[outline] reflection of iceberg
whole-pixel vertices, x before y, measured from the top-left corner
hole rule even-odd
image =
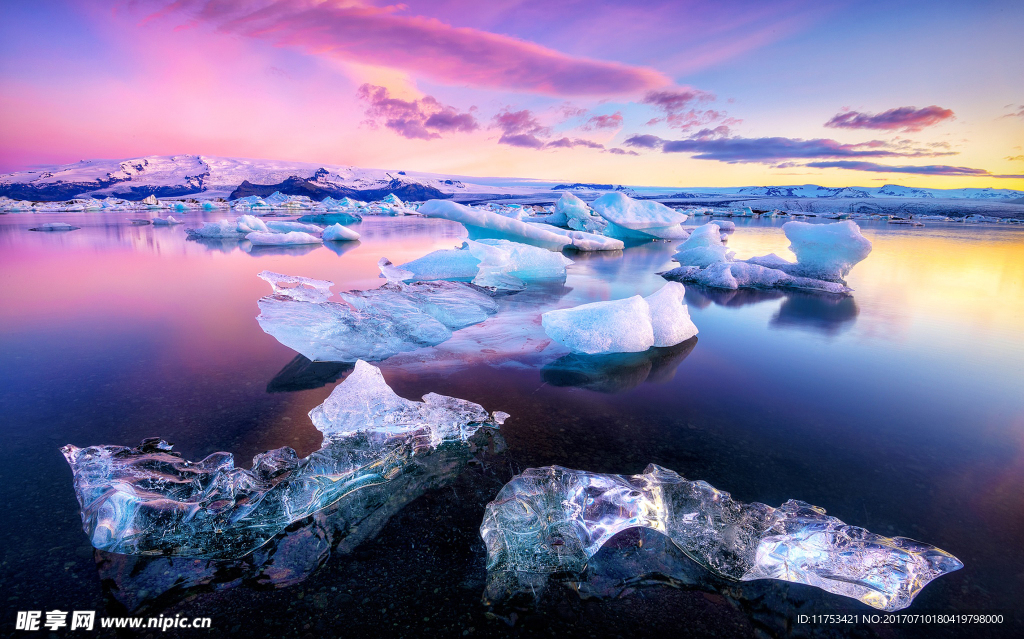
[[[334,389],[326,401],[310,412],[310,418],[325,437],[321,449],[302,459],[288,446],[256,455],[251,471],[235,467],[230,453],[216,453],[198,462],[188,462],[171,452],[168,443],[153,438],[132,449],[123,446],[65,447],[61,449],[72,468],[84,529],[95,548],[116,553],[228,559],[243,557],[284,531],[293,522],[307,518],[340,501],[358,504],[363,488],[389,484],[408,470],[412,458],[446,444],[461,445],[482,426],[500,424],[508,415],[498,412],[491,416],[478,404],[430,393],[420,403],[399,397],[385,383],[379,369],[360,361],[351,375]]]
[[[355,366],[351,363],[345,362],[314,362],[302,355],[296,355],[267,385],[267,393],[282,392],[291,392],[319,388],[334,382],[351,372]]]
[[[831,335],[836,334],[852,325],[860,312],[853,296],[816,295],[790,291],[769,324],[773,327],[788,327],[807,328]]]
[[[322,243],[310,244],[284,245],[255,245],[247,241],[239,243],[239,248],[253,257],[280,256],[301,256],[321,248]]]
[[[282,343],[314,361],[354,361],[358,359],[381,360],[401,352],[438,344],[450,338],[453,331],[481,322],[498,310],[493,299],[471,284],[444,281],[403,284],[392,282],[374,290],[339,293],[342,302],[326,301],[327,297],[309,298],[308,280],[264,271],[258,275],[272,284],[275,293],[259,299],[260,314],[257,318],[262,329]],[[331,282],[319,282],[328,287],[324,291],[328,297]]]
[[[619,353],[602,355],[568,354],[544,366],[541,371],[542,381],[553,386],[572,386],[605,393],[617,393],[632,389],[646,381],[666,382],[672,379],[676,369],[689,354],[698,341],[694,337],[676,345],[663,348],[652,348],[642,353]]]
[[[337,255],[340,256],[360,246],[361,242],[357,240],[355,241],[325,241],[324,246]]]
[[[259,589],[288,587],[307,579],[334,554],[347,555],[377,536],[394,516],[425,493],[449,485],[474,462],[487,463],[491,453],[501,453],[503,443],[498,431],[484,426],[465,442],[446,442],[428,455],[416,455],[408,459],[403,471],[386,483],[369,486],[347,496],[333,505],[291,525],[253,552],[240,559],[226,560],[128,555],[96,551],[97,566],[104,590],[126,610],[161,609],[193,594],[213,590],[226,590],[241,586]]]
[[[741,307],[778,299],[786,297],[789,292],[778,289],[724,289],[704,287],[697,285],[686,286],[685,301],[687,305],[699,308],[705,308],[713,303],[725,307]]]
[[[807,503],[791,500],[776,509],[760,503],[743,504],[702,481],[688,481],[673,472],[652,464],[639,476],[594,474],[555,466],[531,469],[513,478],[487,507],[480,531],[488,551],[488,599],[502,599],[543,582],[552,574],[582,575],[590,559],[611,537],[628,528],[645,527],[665,534],[693,560],[724,578],[739,580],[776,579],[815,586],[829,592],[853,598],[878,609],[892,611],[906,608],[929,581],[964,566],[958,559],[938,548],[902,537],[887,538],[844,523]]]

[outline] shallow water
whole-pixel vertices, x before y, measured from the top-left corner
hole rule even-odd
[[[482,546],[476,533],[486,501],[515,470],[551,464],[609,473],[635,473],[654,462],[730,492],[738,499],[778,505],[789,497],[807,501],[872,532],[916,538],[955,554],[966,567],[927,586],[908,612],[1003,612],[1005,624],[971,633],[1021,631],[1018,609],[1024,590],[1024,341],[1024,229],[939,223],[903,229],[869,221],[860,225],[875,249],[849,276],[853,297],[835,298],[800,293],[688,290],[686,299],[700,336],[673,352],[580,365],[539,330],[543,310],[656,291],[677,243],[655,242],[611,254],[574,255],[565,284],[547,283],[501,300],[501,313],[434,348],[403,354],[379,364],[392,388],[412,399],[431,391],[463,398],[513,415],[502,429],[509,450],[491,476],[428,491],[394,516],[353,555],[334,558],[302,582],[269,594],[247,586],[153,604],[154,613],[210,614],[216,630],[246,635],[377,634],[516,634],[535,628],[486,619],[481,601]],[[320,436],[306,416],[350,370],[342,365],[306,363],[258,327],[256,301],[270,289],[255,273],[266,270],[335,281],[335,291],[379,286],[376,262],[383,255],[398,263],[462,242],[464,228],[443,220],[375,218],[354,227],[364,238],[358,243],[293,250],[245,250],[248,244],[187,242],[182,227],[133,226],[120,214],[0,215],[0,269],[6,294],[0,308],[0,488],[6,511],[0,529],[0,584],[7,600],[6,631],[19,610],[117,609],[111,581],[103,582],[82,527],[61,445],[137,444],[147,436],[165,437],[189,460],[228,450],[242,467],[258,452],[290,444],[303,456],[320,447]],[[564,634],[639,636],[657,631],[680,610],[721,635],[749,634],[750,616],[713,599],[658,586],[612,602],[561,603],[554,609]],[[728,244],[742,257],[787,251],[780,221],[740,221]],[[853,634],[955,636],[964,629],[904,626],[852,628]],[[864,605],[803,590],[810,605],[871,613]],[[83,228],[67,233],[30,233],[28,227],[61,220]],[[188,226],[223,214],[189,214]],[[815,634],[816,628],[792,624],[791,633]]]

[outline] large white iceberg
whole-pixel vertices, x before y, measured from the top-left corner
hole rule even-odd
[[[720,228],[717,223],[708,223],[694,229],[687,240],[679,247],[679,251],[672,257],[683,266],[691,266],[706,267],[719,262],[726,262],[731,260],[735,253],[729,250],[722,241]]]
[[[234,220],[221,220],[214,222],[207,222],[199,229],[186,229],[187,235],[191,238],[239,238],[254,232],[270,233],[272,232],[262,220],[255,216],[246,214],[238,217]]]
[[[502,239],[483,239],[478,241],[467,240],[460,249],[444,249],[433,252],[400,266],[407,274],[401,279],[422,281],[439,280],[472,281],[476,285],[500,288],[521,288],[524,280],[565,279],[567,266],[574,262],[560,253],[529,245]]]
[[[272,285],[275,294],[259,299],[260,314],[257,319],[262,329],[282,343],[313,361],[329,361],[382,360],[398,353],[438,344],[450,338],[453,331],[481,322],[498,310],[492,298],[473,285],[455,282],[422,282],[403,284],[391,280],[379,289],[339,293],[342,303],[327,301],[325,295],[332,283],[324,281],[292,277],[265,271],[258,275]]]
[[[323,229],[321,238],[325,241],[352,241],[361,239],[359,233],[344,226],[336,223]]]
[[[443,218],[462,223],[468,229],[471,239],[490,238],[509,239],[551,249],[557,250],[573,243],[571,238],[529,223],[500,215],[490,211],[470,207],[446,200],[428,200],[419,209],[419,213],[429,217]]]
[[[596,302],[570,308],[550,311],[542,315],[542,325],[547,335],[574,352],[592,354],[642,352],[654,347],[674,346],[696,335],[698,331],[689,316],[688,310],[683,303],[684,287],[676,282],[669,282],[660,290],[646,298],[639,295],[620,300]]]
[[[715,288],[731,289],[748,288],[791,288],[841,294],[849,293],[851,289],[843,284],[810,278],[790,275],[782,270],[742,261],[716,262],[705,268],[694,266],[682,266],[660,274],[665,278],[674,281],[689,282]]]
[[[654,201],[633,199],[620,192],[611,192],[603,195],[592,202],[591,207],[610,223],[604,231],[606,235],[623,239],[685,239],[689,233],[680,225],[687,220],[687,215]]]
[[[252,232],[246,235],[246,239],[255,246],[287,246],[296,245],[319,244],[322,242],[320,238],[305,232],[295,231],[285,233],[267,232]]]
[[[268,229],[274,232],[285,233],[296,231],[318,236],[323,232],[323,228],[316,225],[293,221],[272,220],[265,222]]]
[[[786,222],[782,228],[791,243],[789,248],[797,256],[797,262],[793,264],[774,254],[748,259],[752,263],[782,270],[793,275],[841,283],[853,266],[866,258],[872,249],[871,242],[862,235],[859,227],[855,222],[849,220],[828,224],[817,224],[795,221]]]

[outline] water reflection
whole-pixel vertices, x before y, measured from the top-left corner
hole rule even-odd
[[[852,327],[859,313],[859,309],[853,297],[795,292],[789,292],[768,325],[773,328],[783,328],[792,327],[812,330],[828,335],[835,335]]]
[[[319,388],[338,381],[349,374],[354,369],[354,363],[346,362],[314,362],[300,354],[283,367],[267,385],[267,393],[284,392],[291,392]]]
[[[788,292],[777,289],[755,289],[751,288],[731,289],[723,289],[707,287],[687,283],[684,300],[687,305],[699,308],[705,308],[713,304],[726,307],[737,308],[787,297]]]
[[[634,388],[645,382],[665,383],[673,379],[676,369],[694,348],[697,342],[697,336],[671,347],[650,349],[640,353],[619,353],[602,355],[568,354],[544,366],[541,371],[543,381],[553,386],[571,386],[606,393],[620,393]]]
[[[239,246],[246,253],[253,257],[282,256],[301,256],[312,252],[322,247],[322,244],[306,244],[286,246],[258,245],[254,245],[247,241],[243,241]]]
[[[336,255],[341,256],[350,251],[360,246],[360,241],[356,240],[357,241],[325,241],[323,245],[336,254]]]

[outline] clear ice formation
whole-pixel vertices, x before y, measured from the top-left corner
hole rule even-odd
[[[420,403],[399,397],[387,386],[378,368],[359,360],[350,376],[336,387],[328,399],[309,414],[314,424],[324,435],[322,448],[301,460],[292,448],[286,447],[258,454],[250,470],[235,467],[232,455],[221,451],[197,462],[184,461],[163,441],[152,437],[135,449],[121,446],[63,447],[62,452],[72,469],[85,532],[96,549],[125,554],[230,559],[242,557],[265,544],[292,523],[312,515],[344,499],[356,499],[360,490],[392,482],[403,473],[413,457],[432,451],[447,442],[461,443],[483,426],[498,427],[508,415],[497,411],[492,415],[475,403],[430,393]]]
[[[324,242],[333,241],[353,241],[361,239],[359,233],[338,223],[336,223],[323,229],[321,236]]]
[[[630,476],[590,473],[556,466],[528,469],[505,485],[486,509],[480,531],[488,552],[489,593],[500,589],[502,582],[528,582],[557,573],[582,574],[590,558],[615,534],[633,527],[649,528],[664,534],[690,558],[720,576],[741,581],[772,579],[812,585],[831,593],[853,598],[877,609],[895,611],[908,607],[920,590],[933,579],[964,567],[958,559],[935,547],[903,537],[884,537],[826,515],[824,509],[791,499],[777,509],[760,503],[741,503],[703,481],[689,481],[670,470],[651,464],[643,474]]]
[[[477,241],[471,240],[464,242],[460,249],[440,249],[398,267],[408,274],[401,279],[422,281],[439,280],[470,281],[479,286],[501,289],[522,290],[525,281],[536,280],[564,280],[566,276],[566,267],[574,262],[560,253],[522,243],[501,239],[483,239]]]
[[[696,335],[698,330],[691,320],[683,299],[685,288],[677,282],[670,282],[646,298],[639,295],[620,300],[596,302],[547,312],[542,315],[542,325],[547,335],[576,353],[598,354],[643,352],[653,347],[667,347],[676,345]]]
[[[688,216],[660,203],[648,200],[638,200],[631,198],[620,192],[612,192],[603,195],[592,202],[591,206],[610,224],[603,230],[606,235],[622,239],[685,239],[689,233],[680,226]]]
[[[282,343],[313,361],[353,362],[360,359],[379,361],[399,353],[438,344],[450,338],[453,331],[481,322],[498,310],[492,298],[473,285],[455,282],[421,282],[406,284],[391,280],[379,289],[340,293],[341,302],[328,301],[329,290],[333,283],[289,276],[264,271],[258,275],[271,284],[275,293],[259,300],[260,314],[257,319],[262,329]]]
[[[296,231],[318,236],[322,233],[324,229],[316,225],[299,222],[272,220],[266,222],[266,226],[272,231],[279,233],[287,233],[292,231]]]
[[[667,279],[695,283],[710,287],[731,289],[744,288],[792,288],[844,294],[850,292],[843,279],[855,264],[865,259],[871,250],[871,243],[861,234],[858,226],[852,220],[829,224],[814,224],[792,221],[784,224],[782,228],[791,242],[790,249],[798,256],[796,264],[773,254],[734,261],[732,252],[727,250],[720,238],[720,230],[717,223],[709,223],[695,229],[673,257],[681,266],[661,274]]]
[[[572,193],[565,192],[556,203],[554,212],[549,215],[538,217],[534,221],[556,226],[566,226],[573,230],[597,234],[603,233],[607,225],[607,221],[597,214],[582,200]]]
[[[190,228],[185,231],[190,238],[240,238],[254,232],[271,233],[271,231],[260,218],[247,214],[238,217],[234,220],[220,220],[216,222],[206,222],[203,227],[196,229]]]

